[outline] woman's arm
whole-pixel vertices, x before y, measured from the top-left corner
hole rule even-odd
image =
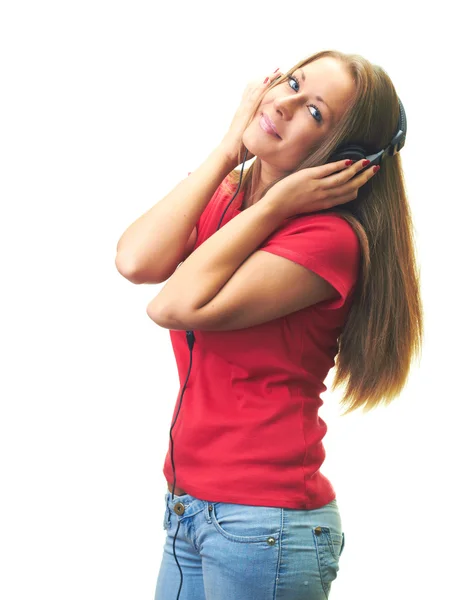
[[[204,162],[166,196],[128,227],[119,240],[117,247],[116,267],[123,276],[135,283],[147,283],[164,281],[173,273],[184,254],[186,245],[195,226],[211,198],[223,180],[236,165],[231,162],[225,147],[221,145],[214,149]]]
[[[281,209],[264,198],[243,211],[201,244],[182,264],[174,273],[147,307],[147,314],[158,324],[172,320],[174,316],[189,315],[211,302],[240,266],[282,223],[284,219]]]

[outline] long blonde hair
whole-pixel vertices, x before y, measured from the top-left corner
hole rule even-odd
[[[341,405],[346,408],[345,415],[361,407],[365,413],[382,404],[387,405],[399,395],[407,380],[413,359],[420,356],[423,336],[423,312],[420,294],[420,274],[417,267],[412,219],[404,182],[400,154],[384,159],[380,172],[359,189],[356,200],[320,212],[336,212],[352,226],[360,241],[361,255],[360,271],[351,307],[339,338],[332,389],[345,384]],[[325,164],[338,146],[348,143],[362,144],[371,154],[387,146],[396,132],[399,116],[398,96],[388,74],[379,66],[371,63],[360,55],[329,50],[316,53],[298,63],[280,78],[274,81],[266,91],[285,80],[296,70],[315,60],[328,56],[341,60],[354,80],[357,91],[338,124],[321,144],[312,150],[292,172]],[[252,197],[260,177],[261,161],[257,158],[244,172],[241,187],[247,200]],[[236,188],[240,175],[240,169],[231,171],[224,183],[229,192]],[[266,186],[261,196],[290,172]]]

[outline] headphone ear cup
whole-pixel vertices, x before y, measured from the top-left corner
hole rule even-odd
[[[336,150],[330,157],[327,162],[327,163],[350,159],[356,162],[365,159],[367,154],[363,147],[355,144],[348,144],[350,145],[339,146]]]

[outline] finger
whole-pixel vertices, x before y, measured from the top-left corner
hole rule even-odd
[[[369,178],[373,174],[372,169],[367,169],[361,173],[360,172],[368,166],[369,162],[366,158],[356,162],[352,165],[348,167],[344,166],[342,171],[340,168],[339,172],[335,173],[336,169],[333,169],[333,172],[322,180],[322,187],[325,189],[333,188],[342,186],[346,183],[355,181],[357,179],[356,175],[369,174]],[[339,161],[336,163],[329,163],[329,165],[344,163],[347,161]],[[339,189],[338,193],[342,193],[342,189]],[[362,183],[356,186],[361,187]]]
[[[278,68],[275,72],[269,75],[262,81],[261,81],[260,85],[256,85],[252,88],[252,83],[249,84],[249,88],[251,92],[252,97],[252,101],[255,103],[254,106],[257,107],[261,101],[266,92],[266,90],[277,78],[281,76],[280,70]]]
[[[375,165],[367,169],[368,165],[363,167],[364,170],[360,171],[349,183],[355,183],[359,188],[376,174],[375,173],[379,170],[379,165],[375,172]]]
[[[353,164],[350,168],[347,164],[348,159],[344,159],[339,161],[327,163],[326,164],[311,168],[314,171],[316,178],[320,179],[328,185],[323,187],[333,187],[340,182],[347,181],[349,178],[354,176],[355,172],[354,168],[357,163]],[[344,169],[343,174],[339,179],[331,178],[335,173],[338,174]]]
[[[348,181],[344,181],[330,188],[325,188],[325,193],[331,203],[332,202],[340,203],[337,200],[339,196],[352,196],[352,199],[356,199],[358,190],[376,174],[372,167],[359,173]],[[361,165],[357,168],[361,169]]]
[[[278,78],[282,76],[282,72],[281,74],[279,67],[274,72],[266,77],[263,82],[263,85],[268,86],[272,83]]]

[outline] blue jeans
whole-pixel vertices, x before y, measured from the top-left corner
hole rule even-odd
[[[165,495],[163,527],[166,531],[166,539],[155,591],[155,600],[176,600],[180,589],[179,600],[328,600],[332,582],[336,579],[339,568],[339,558],[344,547],[344,535],[336,499],[321,508],[310,510],[301,510],[206,501],[187,494],[173,497],[168,490]],[[180,567],[178,568],[174,554],[174,545]],[[179,524],[179,530],[174,544],[174,537]]]

